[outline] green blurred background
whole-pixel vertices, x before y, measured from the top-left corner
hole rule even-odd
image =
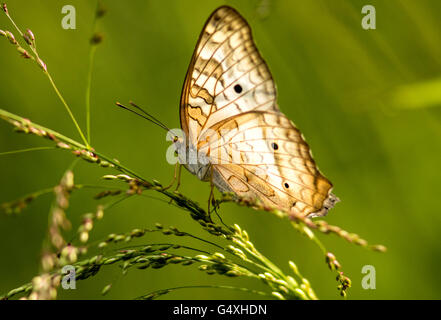
[[[280,0],[252,1],[124,1],[108,0],[103,2],[108,11],[97,27],[106,36],[97,49],[92,88],[92,144],[97,150],[116,157],[123,163],[146,177],[168,183],[174,168],[166,162],[165,153],[169,145],[160,129],[114,106],[114,102],[133,100],[148,109],[171,127],[179,127],[178,105],[182,83],[199,33],[209,14],[219,5],[228,4],[239,10],[250,22],[259,49],[268,63],[277,84],[279,106],[303,132],[321,169],[334,184],[334,190],[341,200],[325,219],[329,222],[359,234],[373,243],[382,243],[389,248],[385,254],[371,252],[332,236],[319,236],[342,264],[344,272],[354,280],[348,296],[353,299],[441,299],[441,211],[440,207],[441,165],[441,2],[436,0],[369,1],[343,0],[284,1]],[[10,12],[21,28],[31,28],[36,36],[39,52],[80,123],[85,128],[85,92],[95,1],[13,0],[8,2]],[[339,299],[334,275],[326,266],[323,255],[313,243],[294,231],[290,225],[272,215],[229,204],[220,209],[223,218],[228,224],[237,223],[248,231],[257,248],[288,272],[287,260],[294,260],[321,298]],[[21,58],[3,37],[0,42],[0,107],[79,140],[78,134],[45,77],[35,64]],[[46,233],[51,196],[46,194],[18,216],[0,216],[0,293],[5,292],[30,280],[38,271],[41,246]],[[227,284],[265,289],[258,281],[205,275],[194,267],[173,266],[158,270],[132,270],[125,277],[116,266],[105,269],[92,279],[77,283],[78,290],[60,290],[60,297],[67,299],[99,299],[101,290],[108,282],[114,285],[106,298],[130,299],[157,289],[185,285],[208,284]],[[57,149],[23,154],[0,156],[0,202],[10,201],[27,193],[56,185],[73,158],[69,153]],[[137,196],[107,211],[92,233],[92,239],[100,239],[110,233],[125,232],[137,227],[149,227],[159,222],[207,237],[197,224],[182,211],[164,202]],[[0,122],[0,152],[50,144],[37,137],[14,134],[8,124]],[[165,296],[172,299],[257,298],[251,294],[213,289],[190,289]],[[68,216],[77,227],[81,215],[96,208],[95,190],[82,190],[73,194]],[[205,205],[210,185],[183,171],[181,192]],[[75,168],[76,183],[98,184],[100,176],[113,172],[81,161]],[[66,4],[75,5],[77,30],[61,29],[61,7]],[[377,30],[363,30],[361,8],[366,4],[374,5],[377,13]],[[375,265],[377,278],[376,290],[362,290],[363,265]],[[0,29],[14,31],[5,16],[0,14]]]

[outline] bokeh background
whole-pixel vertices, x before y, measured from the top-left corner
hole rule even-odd
[[[114,102],[134,100],[155,114],[170,127],[179,127],[178,103],[184,76],[198,36],[207,17],[219,5],[228,4],[239,10],[250,22],[259,49],[269,65],[277,84],[279,106],[303,132],[322,171],[335,185],[334,192],[343,200],[326,216],[327,221],[359,234],[373,243],[381,243],[389,247],[386,254],[371,252],[332,236],[319,236],[334,254],[354,283],[348,294],[350,299],[441,299],[441,211],[440,207],[441,161],[441,2],[436,0],[367,1],[343,0],[284,1],[280,0],[244,1],[118,1],[108,0],[103,2],[108,11],[97,27],[104,35],[104,42],[97,48],[92,87],[92,144],[97,150],[113,156],[144,176],[167,183],[172,177],[173,167],[166,162],[165,153],[169,145],[162,130],[143,120],[114,107]],[[13,0],[8,2],[9,10],[21,28],[31,28],[36,36],[39,52],[80,123],[85,129],[85,92],[95,1]],[[248,231],[257,248],[288,272],[287,260],[294,260],[321,298],[339,300],[334,274],[325,265],[323,256],[315,245],[293,230],[289,224],[270,214],[228,204],[220,210],[226,223],[237,223]],[[15,49],[3,37],[0,41],[0,107],[79,140],[78,134],[44,75],[35,64],[19,57]],[[30,280],[38,271],[41,248],[47,229],[51,195],[45,195],[18,216],[0,215],[0,292],[5,292]],[[99,299],[102,288],[110,282],[114,286],[105,298],[130,299],[157,289],[185,285],[210,284],[230,284],[265,290],[257,281],[205,275],[194,267],[173,266],[158,270],[132,270],[125,277],[117,266],[105,269],[92,279],[77,283],[78,290],[60,291],[60,297],[67,299]],[[69,153],[57,149],[0,156],[0,202],[10,201],[27,193],[56,185],[73,158]],[[121,203],[105,213],[105,217],[92,232],[92,239],[100,239],[111,233],[126,232],[138,227],[149,227],[159,222],[207,237],[195,222],[179,209],[154,199],[136,197]],[[0,123],[0,152],[50,144],[37,137],[14,134],[7,123]],[[190,289],[165,296],[171,299],[258,298],[246,293],[213,289]],[[73,194],[68,216],[77,227],[81,215],[96,208],[95,190],[82,190]],[[210,185],[183,171],[181,192],[205,205]],[[113,172],[81,161],[75,168],[76,183],[101,184],[100,176]],[[377,30],[363,30],[361,8],[366,4],[374,5],[377,13]],[[363,265],[375,265],[377,278],[376,290],[364,290],[361,286]],[[61,29],[62,8],[66,3],[76,7],[76,30]],[[0,15],[0,29],[13,31],[4,15]]]

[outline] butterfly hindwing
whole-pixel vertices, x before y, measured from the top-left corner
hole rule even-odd
[[[199,143],[198,148],[200,152],[208,156],[216,174],[212,181],[223,191],[233,192],[239,196],[254,199],[260,199],[265,206],[276,207],[288,212],[304,216],[319,212],[325,207],[324,202],[329,196],[332,185],[319,171],[313,159],[308,145],[305,141],[300,132],[288,118],[281,112],[267,112],[253,111],[230,118],[216,126],[209,137],[204,137]],[[220,178],[226,183],[218,184]]]

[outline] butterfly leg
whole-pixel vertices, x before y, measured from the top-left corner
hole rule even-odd
[[[207,211],[210,216],[211,214],[211,205],[214,205],[215,202],[214,197],[214,187],[212,183],[210,186],[210,194],[208,200],[208,211]]]
[[[174,183],[177,179],[177,184],[175,190],[173,191],[177,191],[181,183],[181,165],[178,161],[175,166],[174,176],[171,182],[167,187],[163,188],[163,190],[166,190],[170,188]],[[173,199],[170,199],[169,203],[170,205],[173,201]]]
[[[218,210],[220,207],[220,202],[219,202],[215,199],[214,192],[214,186],[215,186],[213,182],[213,167],[211,167],[210,189],[210,194],[208,202],[208,213],[211,220],[211,213],[214,212],[218,218],[221,223],[228,229],[232,228],[227,225],[226,225],[221,217],[218,212]],[[211,206],[213,206],[213,209],[211,209]]]
[[[177,184],[175,190],[176,191],[177,191],[181,184],[181,173],[182,165],[179,164],[178,168],[177,179]]]
[[[218,206],[214,195],[214,191],[213,174],[213,168],[211,165],[210,172],[211,172],[210,179],[210,193],[208,201],[208,214],[211,215],[211,211],[215,211],[217,215],[217,211],[216,211]],[[211,206],[213,206],[213,209],[211,209]]]
[[[181,174],[180,166],[181,166],[179,162],[177,162],[174,169],[174,174],[172,179],[170,183],[165,187],[163,187],[163,190],[167,190],[172,187],[176,180],[178,175],[179,174],[178,183],[177,187],[179,187],[180,183],[180,172]],[[179,173],[178,172],[179,170]]]

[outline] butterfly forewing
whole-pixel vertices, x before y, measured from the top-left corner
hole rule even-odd
[[[216,10],[208,19],[197,43],[184,84],[181,100],[181,125],[188,139],[188,145],[207,157],[212,168],[211,181],[222,191],[234,192],[237,196],[259,200],[264,206],[278,208],[292,215],[309,216],[324,215],[337,199],[331,193],[332,185],[319,171],[311,155],[309,147],[298,129],[279,109],[276,102],[276,88],[269,69],[255,46],[249,25],[234,9],[225,6]]]
[[[227,118],[251,110],[277,110],[275,103],[276,95],[275,86],[268,68],[259,53],[252,39],[250,27],[244,19],[233,9],[229,7],[221,7],[210,16],[202,32],[198,42],[188,70],[181,99],[181,125],[184,130],[189,132],[191,139],[195,142],[202,131]]]

